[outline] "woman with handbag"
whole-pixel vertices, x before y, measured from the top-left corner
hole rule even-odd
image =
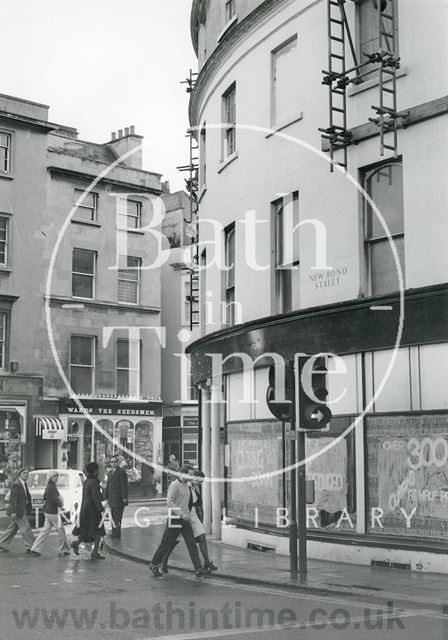
[[[46,540],[52,529],[56,529],[58,538],[60,556],[67,556],[71,553],[64,527],[58,510],[64,505],[57,486],[57,482],[59,477],[58,471],[54,471],[49,474],[47,485],[44,494],[44,513],[45,519],[43,529],[36,539],[31,549],[31,555],[40,556]]]

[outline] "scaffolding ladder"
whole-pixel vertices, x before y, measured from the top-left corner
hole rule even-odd
[[[387,150],[393,153],[395,159],[398,154],[398,122],[400,115],[397,110],[397,71],[400,66],[400,60],[396,55],[396,31],[395,0],[377,0],[379,43],[379,48],[376,60],[379,64],[379,105],[371,107],[377,114],[377,118],[368,118],[380,128],[380,155],[384,156]]]
[[[397,96],[396,75],[400,65],[400,59],[397,55],[396,36],[396,13],[395,0],[374,0],[377,11],[378,39],[378,50],[373,53],[364,54],[364,61],[358,61],[345,9],[345,0],[327,0],[328,62],[328,69],[323,71],[322,83],[329,86],[329,127],[320,129],[322,137],[328,141],[330,156],[332,161],[330,169],[333,173],[335,163],[347,171],[347,150],[352,141],[347,121],[347,89],[349,85],[361,84],[372,73],[371,64],[377,64],[379,84],[379,106],[371,106],[377,116],[368,120],[378,125],[380,136],[380,155],[384,156],[386,150],[392,152],[395,158],[398,153],[398,131],[403,114],[397,112]],[[346,67],[346,48],[348,42],[354,66]]]
[[[343,4],[345,0],[328,0],[327,20],[328,34],[328,70],[324,71],[323,83],[329,86],[329,127],[320,129],[323,138],[327,139],[329,143],[331,163],[330,171],[334,172],[334,164],[341,165],[345,171],[347,167],[347,148],[350,142],[350,134],[347,129],[347,87],[348,81],[346,73],[346,19]]]
[[[189,295],[185,298],[189,302],[190,316],[190,331],[195,326],[200,325],[199,310],[199,266],[198,243],[198,201],[199,179],[199,148],[194,130],[188,128],[186,136],[189,142],[189,160],[188,164],[176,168],[181,172],[186,173],[185,184],[189,199],[189,219],[184,219],[188,224],[188,234],[191,239],[192,251],[192,260],[191,267],[185,266],[185,270],[189,272]],[[180,84],[187,84],[186,90],[188,94],[192,92],[198,75],[190,69],[189,74],[186,79]]]

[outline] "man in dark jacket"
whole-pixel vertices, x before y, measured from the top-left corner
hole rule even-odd
[[[112,468],[108,476],[106,491],[106,498],[111,509],[112,523],[112,529],[111,538],[121,538],[121,526],[124,509],[128,504],[128,480],[126,470],[119,466],[119,461],[118,456],[113,456],[111,460]]]
[[[12,484],[11,489],[8,509],[7,512],[10,518],[10,523],[6,529],[0,536],[0,549],[3,551],[9,551],[8,546],[19,530],[25,542],[26,553],[29,553],[34,542],[34,535],[30,524],[26,515],[32,511],[31,497],[27,485],[28,473],[28,469],[23,468],[19,470],[17,480]]]

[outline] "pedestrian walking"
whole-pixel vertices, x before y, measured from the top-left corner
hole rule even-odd
[[[198,551],[194,540],[194,536],[191,521],[191,514],[189,506],[191,494],[188,484],[193,468],[189,465],[185,465],[180,470],[181,475],[174,480],[170,485],[168,489],[167,500],[167,506],[169,510],[169,515],[166,527],[161,541],[149,565],[149,567],[155,577],[162,577],[162,573],[160,567],[166,554],[174,547],[178,537],[182,534],[185,542],[197,577],[203,576],[205,572],[202,567]]]
[[[29,553],[34,542],[34,535],[26,514],[31,513],[32,506],[31,499],[27,484],[28,472],[28,468],[21,468],[18,472],[17,480],[11,485],[10,498],[7,513],[10,518],[10,523],[4,532],[0,536],[0,549],[3,551],[9,551],[8,547],[19,530],[25,543],[26,552]]]
[[[197,470],[192,473],[190,489],[191,494],[189,504],[191,516],[191,524],[195,541],[198,545],[204,560],[204,570],[208,573],[217,570],[217,566],[210,560],[205,530],[203,524],[202,486],[205,478],[205,474],[201,470]],[[172,546],[165,555],[162,562],[161,569],[162,573],[168,573],[168,560],[178,541],[175,541]]]
[[[83,542],[89,543],[94,542],[91,555],[91,559],[106,559],[98,551],[101,539],[105,535],[105,531],[103,521],[103,516],[105,509],[105,502],[102,494],[98,477],[98,464],[95,462],[91,462],[86,465],[87,477],[83,485],[83,493],[78,525],[73,530],[73,535],[78,538],[72,542],[71,546],[75,554],[79,556],[79,545]]]
[[[59,476],[57,470],[50,473],[44,495],[44,513],[45,519],[43,529],[36,539],[31,549],[32,555],[40,556],[45,543],[49,535],[54,528],[57,532],[60,556],[68,556],[70,553],[70,548],[59,511],[63,505],[63,501],[57,487],[57,483]]]
[[[118,456],[113,456],[111,460],[112,468],[108,475],[105,497],[109,504],[111,510],[112,524],[112,529],[111,538],[121,539],[121,528],[124,509],[128,504],[128,480],[125,468],[119,466],[119,460]]]

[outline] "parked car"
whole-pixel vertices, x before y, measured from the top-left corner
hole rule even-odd
[[[62,513],[68,521],[79,510],[82,499],[82,485],[85,479],[85,475],[81,470],[63,469],[57,469],[59,476],[57,483],[57,487],[63,501],[63,506]],[[50,469],[42,469],[30,471],[27,482],[31,497],[32,503],[32,513],[27,516],[32,526],[36,526],[36,518],[40,527],[43,523],[44,519],[43,509],[44,505],[44,493],[48,482],[49,474],[56,470]],[[8,508],[10,492],[8,491],[5,500],[5,506]]]

